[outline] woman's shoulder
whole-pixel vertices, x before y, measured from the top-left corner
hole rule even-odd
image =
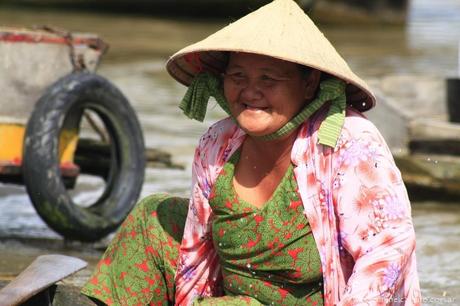
[[[347,129],[352,129],[356,131],[356,132],[373,131],[378,131],[377,127],[374,125],[372,121],[367,118],[364,114],[355,109],[349,106],[346,110],[346,114],[344,124],[344,128]]]
[[[348,106],[346,110],[346,114],[343,125],[341,133],[340,142],[346,142],[353,139],[362,138],[373,138],[379,141],[384,141],[377,127],[363,114],[357,110],[350,106]],[[328,109],[326,108],[316,113],[310,120],[310,127],[313,134],[317,134],[318,130],[321,125],[327,114]]]
[[[363,140],[364,139],[381,143],[385,143],[385,142],[377,127],[375,126],[373,122],[360,112],[350,107],[347,109],[341,136],[342,141],[346,141],[359,139]]]
[[[361,113],[351,108],[350,107],[347,111],[344,123],[339,140],[334,154],[342,155],[357,154],[372,154],[387,158],[388,160],[392,161],[392,153],[385,140],[374,123]]]

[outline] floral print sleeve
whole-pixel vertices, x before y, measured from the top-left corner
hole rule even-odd
[[[354,265],[340,300],[340,305],[383,305],[394,304],[409,305],[418,304],[418,281],[410,281],[416,279],[413,256],[415,252],[415,236],[412,222],[410,205],[400,173],[395,165],[391,154],[381,136],[372,124],[360,116],[350,118],[342,133],[342,139],[336,154],[336,171],[333,183],[333,198],[338,224],[338,245],[341,253],[348,252],[352,257]]]
[[[222,294],[220,286],[221,277],[217,254],[213,246],[210,228],[210,220],[212,213],[208,200],[211,188],[219,172],[231,154],[237,149],[244,139],[244,133],[238,129],[231,119],[225,119],[214,125],[203,135],[195,152],[194,160],[192,168],[192,192],[182,242],[180,248],[179,262],[175,278],[176,286],[175,301],[177,305],[190,305],[195,298],[209,296],[218,296]]]

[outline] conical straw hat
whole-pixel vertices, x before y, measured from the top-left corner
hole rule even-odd
[[[323,34],[297,4],[291,0],[276,0],[232,23],[201,41],[186,47],[174,54],[168,61],[166,65],[167,71],[179,82],[188,86],[197,73],[204,71],[219,73],[223,71],[227,62],[228,51],[252,53],[264,55],[300,64],[317,69],[344,80],[351,91],[360,91],[366,97],[353,105],[357,110],[365,111],[375,106],[375,97],[365,82],[353,73],[347,64]]]

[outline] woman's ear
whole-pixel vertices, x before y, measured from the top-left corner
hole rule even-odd
[[[313,99],[317,91],[319,84],[321,76],[321,71],[320,71],[316,69],[312,69],[308,75],[306,79],[305,99],[308,101]]]

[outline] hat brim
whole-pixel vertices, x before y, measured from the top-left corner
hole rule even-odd
[[[169,74],[177,81],[185,86],[189,86],[196,75],[202,72],[209,72],[218,75],[225,71],[228,60],[228,56],[230,52],[239,52],[259,54],[291,62],[311,68],[316,69],[328,75],[336,77],[346,82],[347,103],[359,111],[364,112],[374,107],[377,102],[374,95],[363,81],[364,85],[356,82],[356,77],[352,79],[347,78],[323,67],[319,67],[313,64],[308,64],[291,60],[283,57],[261,52],[252,52],[247,50],[229,49],[217,49],[195,50],[192,52],[179,52],[173,55],[167,62],[166,67]]]

